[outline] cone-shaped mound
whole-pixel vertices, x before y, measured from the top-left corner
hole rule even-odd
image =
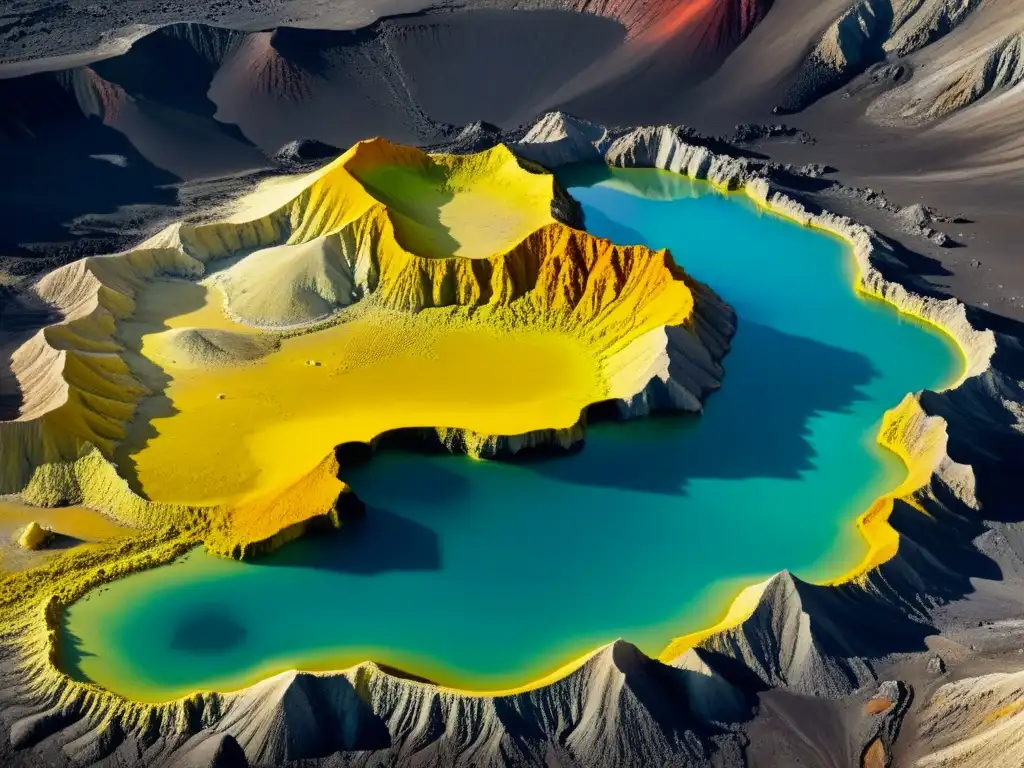
[[[200,368],[233,365],[256,360],[268,354],[278,346],[277,340],[269,335],[243,334],[229,331],[203,328],[183,328],[156,335],[147,353],[154,361],[164,365]]]
[[[17,352],[14,367],[26,397],[17,421],[0,424],[0,493],[19,492],[38,503],[96,503],[124,522],[143,524],[198,516],[213,526],[206,540],[222,553],[250,554],[301,532],[311,519],[339,522],[336,500],[347,490],[336,478],[333,447],[403,428],[473,455],[495,455],[548,445],[567,447],[582,436],[584,409],[596,402],[613,401],[623,417],[642,414],[655,407],[699,411],[701,398],[718,384],[733,317],[713,293],[684,274],[667,252],[613,245],[559,221],[573,205],[548,172],[522,162],[504,145],[470,156],[432,155],[377,139],[362,143],[311,175],[274,181],[241,203],[230,218],[200,226],[176,225],[131,252],[79,261],[46,276],[37,290],[65,319],[44,329]]]

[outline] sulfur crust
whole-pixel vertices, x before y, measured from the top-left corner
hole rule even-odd
[[[57,509],[33,506],[0,497],[0,526],[14,528],[25,525],[33,521],[60,534],[86,542],[99,541],[125,534],[128,530],[95,511],[82,507],[63,507]]]
[[[324,528],[339,528],[346,513],[361,511],[361,506],[345,484],[337,479],[340,470],[333,454],[324,459],[314,470],[280,493],[258,498],[248,503],[231,506],[204,542],[209,551],[236,559],[252,558],[273,550],[305,534],[313,526]],[[309,510],[327,510],[323,515],[309,517]]]

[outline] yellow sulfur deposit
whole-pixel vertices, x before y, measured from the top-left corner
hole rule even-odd
[[[675,380],[690,359],[710,360],[694,327],[695,297],[710,295],[677,267],[667,253],[613,245],[561,223],[555,215],[573,209],[552,175],[519,160],[503,146],[470,156],[432,155],[377,139],[361,143],[309,176],[274,182],[238,203],[230,216],[213,224],[171,227],[132,252],[80,261],[51,273],[39,284],[39,296],[64,312],[64,321],[44,329],[18,351],[13,362],[26,402],[17,421],[0,424],[0,493],[20,493],[35,504],[86,503],[131,526],[199,525],[210,549],[236,558],[256,554],[319,525],[336,526],[356,502],[338,477],[334,446],[405,428],[427,430],[448,447],[482,455],[551,443],[566,446],[580,437],[582,412],[591,404],[612,399],[628,413],[663,405],[697,411],[700,393],[687,388],[707,378],[699,369]]]
[[[206,546],[212,552],[238,559],[249,558],[268,552],[312,530],[340,527],[345,516],[357,516],[362,514],[362,505],[349,491],[346,485],[337,479],[339,467],[332,453],[296,482],[277,493],[254,499],[250,502],[229,507],[206,539]]]
[[[215,370],[167,362],[165,370],[173,376],[165,392],[171,406],[145,422],[151,435],[140,449],[141,438],[126,442],[118,455],[119,466],[132,466],[140,488],[153,500],[213,504],[256,496],[294,483],[342,442],[370,441],[382,432],[405,427],[454,426],[500,435],[539,429],[572,427],[584,407],[605,396],[598,365],[585,346],[566,334],[533,330],[494,330],[484,323],[453,320],[446,310],[428,310],[416,315],[380,311],[316,332],[284,340],[280,350],[251,365],[226,367]]]
[[[124,535],[129,531],[96,511],[82,507],[67,507],[55,508],[37,507],[0,499],[0,534],[13,538],[17,532],[34,522],[41,527],[82,542],[95,542]]]
[[[31,550],[36,550],[44,548],[54,537],[53,531],[49,529],[41,527],[37,522],[33,521],[27,525],[19,538],[19,543],[23,548]]]

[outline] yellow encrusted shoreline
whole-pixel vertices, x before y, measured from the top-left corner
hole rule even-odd
[[[15,623],[6,622],[8,638],[16,635],[25,652],[24,671],[31,675],[33,690],[50,695],[56,706],[73,700],[87,707],[100,722],[119,717],[123,727],[142,726],[155,720],[176,721],[202,702],[202,709],[212,718],[221,707],[222,693],[198,693],[162,705],[135,704],[94,686],[71,680],[54,665],[60,604],[67,604],[89,589],[138,568],[170,561],[208,535],[200,518],[189,528],[139,545],[141,549],[116,554],[117,558],[129,557],[133,567],[114,575],[99,567],[82,563],[68,585],[41,610]],[[695,178],[705,178],[725,190],[740,190],[770,212],[835,233],[850,244],[860,269],[856,289],[888,302],[902,312],[921,318],[951,336],[963,353],[967,364],[959,383],[987,368],[996,345],[992,333],[973,330],[956,300],[941,302],[916,296],[901,286],[884,280],[872,263],[875,248],[870,230],[851,221],[825,213],[812,215],[796,202],[774,191],[761,179],[736,179],[723,182],[709,177],[710,166],[706,159],[701,161],[702,172],[690,173]],[[859,566],[828,584],[855,582],[889,559],[898,551],[898,535],[887,520],[895,499],[913,500],[947,458],[945,424],[941,418],[925,415],[914,395],[908,395],[901,404],[887,411],[878,442],[898,454],[907,467],[907,477],[901,485],[877,501],[856,523],[869,543],[870,551]],[[658,658],[669,662],[710,635],[741,623],[756,606],[764,584],[747,587],[731,604],[724,619],[711,628],[674,640]],[[593,655],[593,651],[532,684],[497,692],[457,691],[472,696],[506,695],[542,687],[572,672]],[[648,163],[680,172],[688,169],[655,162]],[[11,597],[0,602],[0,612],[13,604]]]

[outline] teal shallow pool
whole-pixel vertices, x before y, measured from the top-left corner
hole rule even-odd
[[[854,264],[844,242],[760,212],[751,202],[665,172],[641,170],[604,172],[582,169],[563,178],[584,207],[589,231],[614,241],[669,248],[685,269],[717,290],[737,311],[739,323],[722,390],[709,399],[703,417],[668,417],[591,427],[582,453],[516,465],[386,451],[344,477],[368,504],[367,520],[330,537],[294,543],[264,561],[243,564],[194,553],[175,563],[117,581],[70,607],[66,616],[61,664],[73,674],[139,700],[161,701],[199,689],[231,689],[287,668],[327,669],[373,659],[449,685],[484,690],[525,684],[607,641],[623,636],[655,656],[673,638],[715,622],[739,588],[786,568],[811,581],[837,576],[856,566],[867,550],[854,527],[856,517],[905,475],[900,462],[874,444],[882,414],[910,391],[952,383],[962,362],[948,338],[853,292]]]

